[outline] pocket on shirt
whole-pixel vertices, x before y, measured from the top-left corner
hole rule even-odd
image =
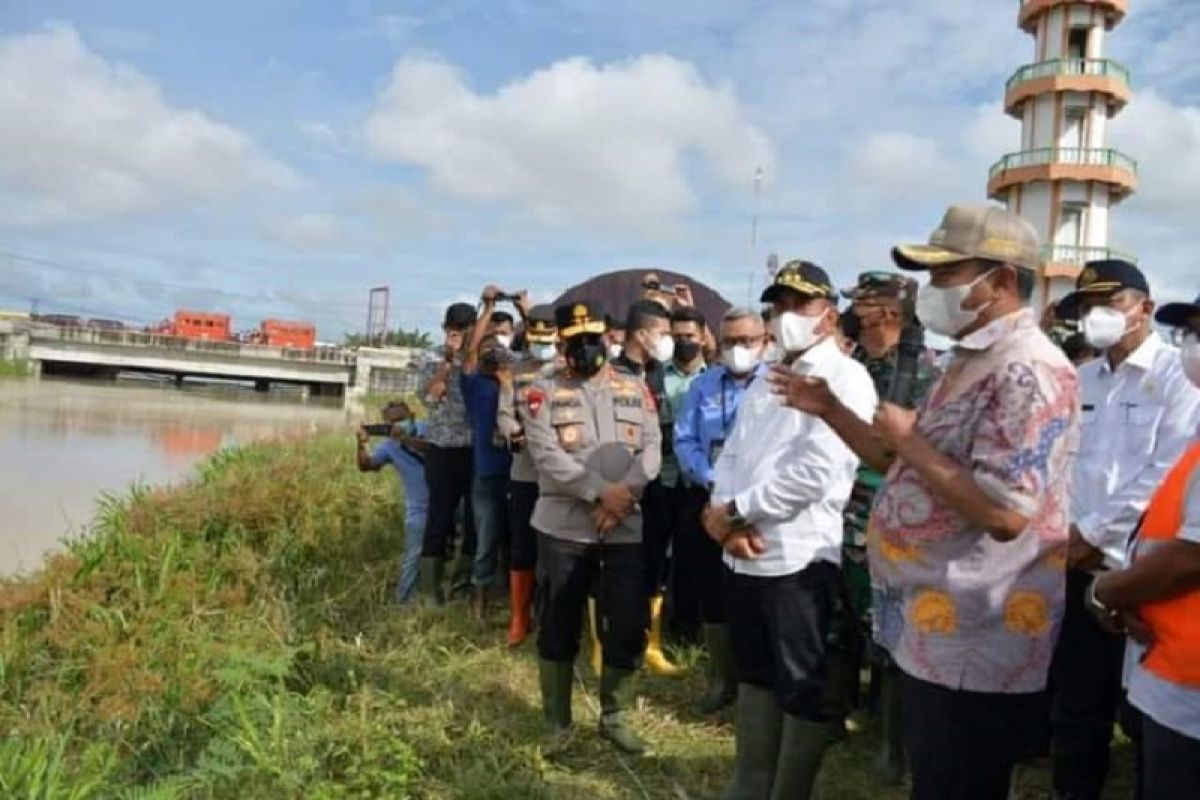
[[[644,414],[640,408],[629,408],[618,405],[614,410],[614,414],[618,437],[623,444],[632,451],[641,450],[644,419]]]
[[[1125,451],[1130,454],[1147,455],[1151,453],[1155,446],[1157,425],[1164,411],[1163,405],[1140,405],[1127,408],[1125,414]],[[1097,436],[1102,432],[1096,431]]]

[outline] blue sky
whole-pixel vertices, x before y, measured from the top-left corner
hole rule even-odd
[[[766,253],[814,258],[844,282],[861,269],[885,267],[890,243],[925,237],[949,201],[981,201],[989,163],[1017,145],[1018,129],[998,108],[1003,81],[1034,52],[1008,0],[810,0],[803,2],[510,0],[422,2],[8,2],[0,6],[0,245],[0,307],[29,307],[149,322],[181,305],[228,310],[245,329],[267,315],[316,319],[326,340],[363,327],[368,287],[391,285],[394,321],[431,329],[447,301],[472,298],[490,280],[545,300],[589,275],[615,268],[661,266],[688,272],[741,303],[763,283]],[[1197,288],[1191,236],[1200,189],[1200,4],[1134,0],[1130,15],[1112,36],[1108,53],[1133,69],[1136,98],[1115,123],[1111,142],[1140,160],[1142,190],[1113,214],[1112,245],[1137,251],[1160,296],[1193,296]],[[755,168],[763,168],[757,245],[750,244]]]

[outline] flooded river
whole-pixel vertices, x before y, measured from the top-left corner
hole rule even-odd
[[[41,381],[0,380],[0,575],[31,569],[68,534],[79,531],[90,521],[101,491],[121,492],[132,483],[164,484],[185,478],[197,462],[221,446],[298,433],[339,428],[348,424],[340,399],[304,400],[297,395],[258,394],[242,387],[223,386],[123,381],[110,382],[45,379]]]

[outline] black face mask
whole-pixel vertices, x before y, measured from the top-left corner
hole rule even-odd
[[[690,363],[698,357],[701,351],[701,343],[696,341],[677,341],[675,347],[675,359],[684,364]]]
[[[607,349],[601,338],[588,335],[581,335],[573,338],[566,343],[565,355],[572,370],[577,374],[586,378],[596,374],[607,362]]]

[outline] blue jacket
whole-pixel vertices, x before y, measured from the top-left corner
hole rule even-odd
[[[713,480],[713,468],[720,449],[732,429],[741,400],[751,381],[760,379],[770,368],[765,364],[760,364],[748,381],[738,382],[723,364],[710,367],[692,382],[675,422],[675,453],[684,474],[693,484],[710,488]]]

